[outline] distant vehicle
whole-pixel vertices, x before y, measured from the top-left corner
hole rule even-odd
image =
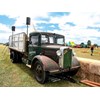
[[[72,41],[69,41],[68,45],[69,43],[69,46],[74,47],[77,45]]]
[[[80,67],[77,58],[74,56],[73,51],[70,47],[65,46],[65,39],[63,35],[55,34],[56,33],[42,32],[33,32],[29,34],[29,39],[28,36],[25,34],[27,33],[21,32],[23,33],[16,34],[12,36],[9,37],[9,44],[10,54],[10,58],[12,62],[13,63],[17,63],[22,61],[23,62],[27,65],[26,66],[30,67],[34,73],[34,75],[37,81],[42,84],[46,82],[48,78],[48,75],[56,74],[61,73],[65,73],[69,75],[75,75]]]
[[[73,47],[77,48],[81,48],[81,46],[77,44],[77,45]]]

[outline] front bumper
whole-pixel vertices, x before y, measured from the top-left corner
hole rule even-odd
[[[75,66],[71,68],[62,68],[50,71],[50,74],[55,74],[62,73],[67,72],[65,73],[72,74],[74,72],[78,73],[76,72],[79,70],[80,66]]]

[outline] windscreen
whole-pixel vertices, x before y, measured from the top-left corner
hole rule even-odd
[[[63,45],[64,43],[64,38],[62,37],[61,38],[57,38],[57,40],[56,38],[57,44],[59,44]]]
[[[47,34],[41,36],[41,43],[44,44],[53,44],[64,45],[65,41],[64,40],[64,36],[58,35],[45,35]]]

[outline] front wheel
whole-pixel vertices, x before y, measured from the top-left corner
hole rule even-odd
[[[36,61],[34,65],[34,72],[35,78],[39,83],[44,84],[47,80],[48,77],[46,71],[44,71],[43,66],[43,65],[40,61]]]

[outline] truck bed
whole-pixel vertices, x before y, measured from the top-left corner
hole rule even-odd
[[[26,52],[26,45],[27,37],[26,33],[22,32],[22,33],[15,34],[12,36],[13,35],[9,36],[9,48],[23,53]]]

